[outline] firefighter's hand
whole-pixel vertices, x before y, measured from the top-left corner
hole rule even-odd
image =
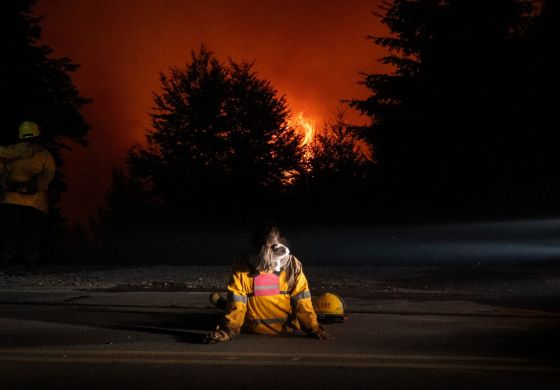
[[[320,340],[330,341],[334,341],[335,339],[336,338],[322,328],[312,334],[312,337],[316,338]]]
[[[215,331],[212,331],[207,334],[203,341],[203,343],[208,344],[214,344],[222,342],[231,340],[231,335],[229,334],[231,333],[226,330],[219,327],[217,327]]]

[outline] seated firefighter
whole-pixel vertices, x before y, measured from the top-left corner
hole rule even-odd
[[[40,243],[46,219],[49,212],[49,186],[55,175],[55,161],[52,155],[41,143],[39,127],[35,122],[25,121],[19,128],[19,142],[5,146],[0,146],[0,250],[0,265],[10,264],[22,266],[33,266],[38,263],[40,251]]]
[[[282,242],[278,228],[273,223],[266,223],[256,228],[252,236],[253,251],[242,255],[240,259],[234,263],[228,289],[228,300],[215,293],[211,295],[212,301],[220,307],[220,299],[224,301],[226,313],[220,325],[206,336],[204,342],[211,344],[229,340],[241,331],[269,335],[289,333],[295,330],[302,330],[312,337],[323,340],[335,339],[319,325],[316,314],[313,308],[307,280],[303,272],[301,262],[292,255],[287,247]]]

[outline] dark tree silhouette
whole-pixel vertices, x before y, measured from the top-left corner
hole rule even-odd
[[[525,139],[533,137],[534,128],[519,125],[531,123],[526,86],[529,75],[520,64],[526,64],[527,53],[523,48],[535,11],[534,2],[522,0],[472,1],[450,0],[394,0],[381,6],[381,21],[389,27],[391,34],[385,37],[370,37],[374,42],[390,51],[381,61],[394,69],[390,74],[366,74],[362,83],[373,93],[365,100],[354,99],[350,105],[372,118],[371,126],[361,128],[361,136],[373,146],[375,158],[384,179],[383,185],[401,205],[424,206],[471,210],[486,208],[512,207],[519,200],[520,188],[528,189],[529,177],[535,173],[529,162],[537,151],[532,151],[529,156],[524,146]]]
[[[523,53],[517,60],[519,74],[523,75],[523,83],[519,88],[524,107],[521,114],[515,114],[516,125],[525,129],[525,135],[520,141],[524,165],[524,173],[527,183],[525,192],[529,192],[528,198],[533,204],[538,205],[544,210],[560,211],[560,184],[558,179],[560,170],[560,154],[557,149],[559,130],[557,111],[557,105],[558,99],[554,97],[560,89],[560,62],[554,48],[560,46],[560,9],[558,1],[547,0],[535,3],[539,6],[539,11],[530,26]]]
[[[365,164],[368,160],[365,149],[360,143],[354,132],[354,128],[347,120],[347,111],[343,108],[339,108],[332,121],[327,121],[324,125],[322,131],[318,133],[311,144],[311,157],[309,163],[310,171],[314,174],[334,174],[351,180],[361,176],[359,167]]]
[[[346,121],[347,113],[344,108],[339,108],[332,120],[325,123],[321,131],[317,133],[313,140],[307,147],[306,170],[297,183],[296,200],[296,204],[301,204],[316,217],[321,216],[328,220],[337,220],[344,217],[355,218],[352,212],[364,208],[363,198],[367,193],[368,179],[367,175],[370,162],[364,150],[365,145],[354,134],[353,127]]]
[[[149,212],[153,206],[145,197],[145,193],[142,186],[139,182],[128,177],[122,168],[114,168],[112,174],[112,179],[106,194],[104,206],[99,208],[97,216],[91,220],[92,231],[97,238],[103,238],[111,235],[116,231],[122,230],[143,223]]]
[[[168,210],[183,215],[213,215],[231,212],[243,213],[263,207],[282,193],[287,174],[298,171],[301,158],[299,146],[300,138],[288,122],[289,111],[284,97],[279,97],[269,82],[258,77],[252,69],[252,64],[229,61],[221,64],[205,47],[191,54],[191,60],[184,69],[172,68],[169,74],[161,74],[162,94],[155,94],[155,108],[152,117],[152,129],[147,133],[147,147],[134,146],[128,154],[130,177],[141,179],[154,198],[162,199]]]
[[[65,140],[70,140],[86,146],[86,137],[89,127],[82,116],[81,108],[90,101],[80,96],[69,75],[79,67],[67,58],[51,58],[52,48],[38,43],[41,37],[40,18],[31,16],[35,0],[4,1],[0,7],[2,24],[4,31],[2,43],[2,60],[0,82],[2,97],[2,113],[3,124],[0,134],[0,144],[8,144],[17,140],[19,124],[25,120],[32,120],[39,123],[42,135],[56,159],[59,167],[64,163],[60,156],[60,149],[69,147],[64,144]],[[66,188],[59,169],[53,185],[54,193],[54,200],[58,200],[58,194]]]

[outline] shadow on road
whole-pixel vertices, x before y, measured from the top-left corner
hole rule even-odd
[[[201,344],[206,333],[210,330],[215,328],[223,314],[221,313],[207,313],[193,312],[193,313],[177,314],[173,320],[167,319],[163,320],[160,315],[154,315],[153,321],[148,321],[144,324],[133,323],[129,323],[113,327],[115,329],[137,332],[143,332],[152,334],[173,336],[177,341],[182,343]]]
[[[216,327],[223,313],[218,311],[194,312],[174,311],[126,310],[111,310],[95,307],[56,307],[52,305],[27,307],[14,307],[9,305],[3,307],[0,313],[0,320],[15,321],[10,333],[10,337],[1,337],[0,342],[0,347],[6,348],[15,347],[53,346],[99,344],[114,344],[132,342],[139,339],[150,341],[150,335],[174,337],[176,341],[184,343],[201,343],[206,333]],[[21,321],[37,323],[47,331],[41,335],[34,332],[29,332],[21,326]],[[65,326],[59,327],[58,325],[80,326],[83,331],[72,331]]]

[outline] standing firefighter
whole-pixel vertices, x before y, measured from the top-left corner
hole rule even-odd
[[[289,333],[293,330],[302,330],[312,337],[324,340],[334,340],[332,336],[321,328],[312,305],[311,296],[306,278],[303,272],[301,262],[294,257],[282,242],[278,228],[274,224],[268,223],[256,228],[252,238],[254,251],[244,255],[234,264],[228,290],[228,297],[225,309],[226,313],[221,324],[216,330],[209,333],[204,341],[211,344],[229,340],[241,331],[262,334],[276,334]],[[214,295],[214,301],[218,300],[219,296]]]
[[[0,222],[2,250],[0,259],[3,265],[10,263],[32,266],[38,262],[41,237],[49,210],[49,185],[55,176],[55,162],[53,156],[45,147],[40,144],[40,133],[38,125],[34,122],[26,121],[19,128],[19,142],[6,146],[0,146],[0,169],[1,217]]]

